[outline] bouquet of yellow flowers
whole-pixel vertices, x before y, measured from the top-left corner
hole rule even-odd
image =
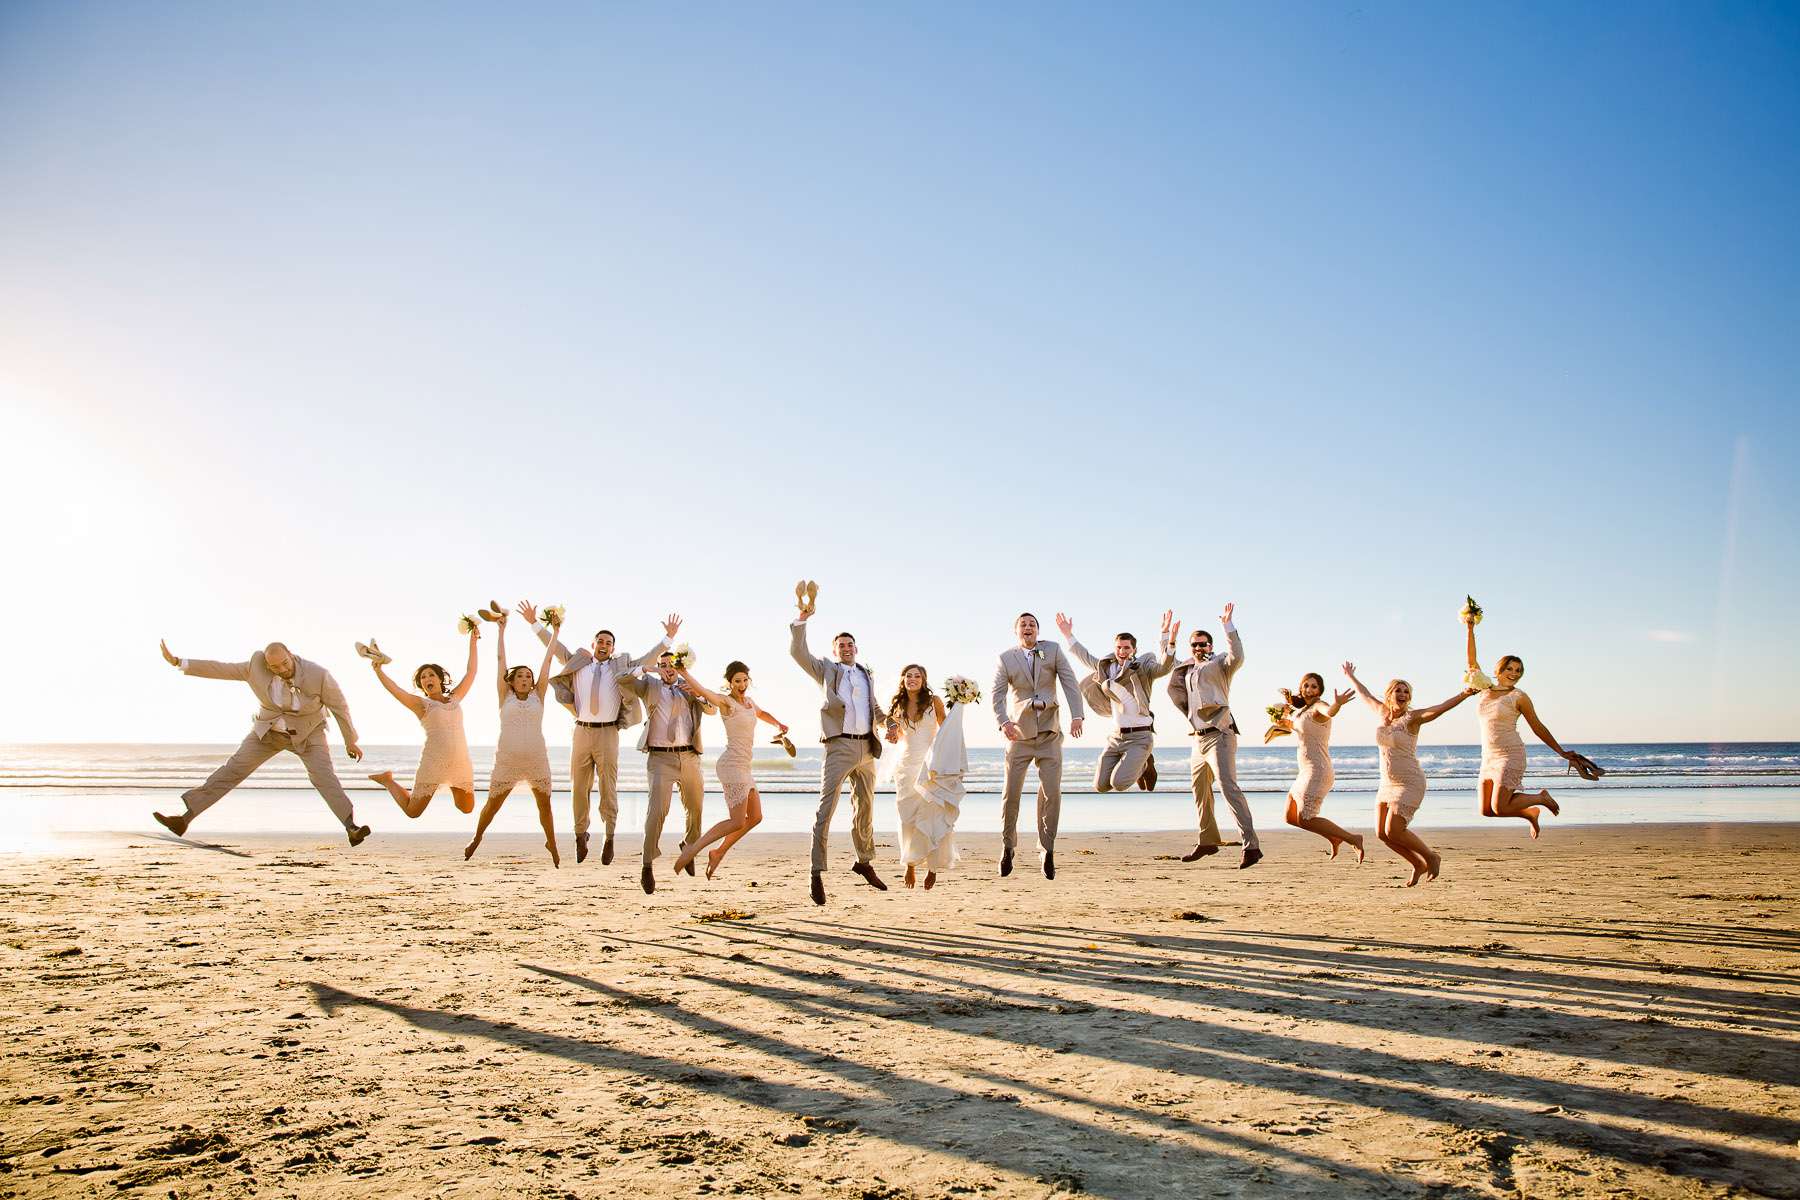
[[[557,605],[550,605],[543,610],[542,617],[544,624],[553,630],[560,628],[564,620],[565,614],[565,606]]]
[[[1464,605],[1459,614],[1465,623],[1472,625],[1478,625],[1483,619],[1483,609],[1470,595],[1466,595]]]
[[[1294,733],[1293,727],[1288,715],[1288,705],[1283,703],[1266,706],[1265,711],[1271,722],[1270,727],[1265,731],[1264,744],[1269,743],[1277,737]]]
[[[459,617],[458,624],[458,632],[465,635],[472,633],[476,630],[477,626],[475,617],[466,614]]]
[[[979,685],[967,677],[956,675],[947,678],[943,685],[944,698],[948,704],[974,705],[980,702],[981,696]]]

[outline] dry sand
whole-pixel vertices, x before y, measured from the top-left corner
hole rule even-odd
[[[1535,844],[1508,828],[1425,832],[1446,854],[1443,880],[1404,891],[1397,859],[1327,862],[1311,835],[1272,834],[1262,866],[1239,873],[1234,852],[1185,866],[1183,834],[1066,837],[1054,883],[1026,855],[1011,880],[996,878],[997,838],[971,837],[964,864],[931,893],[905,890],[883,838],[884,895],[849,876],[848,836],[837,836],[828,908],[807,902],[802,837],[752,835],[714,881],[667,878],[654,898],[639,892],[635,857],[551,871],[531,838],[498,835],[466,866],[453,839],[378,835],[358,851],[314,838],[235,838],[208,848],[149,833],[66,842],[51,856],[1,856],[0,1195],[764,1195],[875,1197],[1362,1195],[1800,1195],[1800,828],[1793,826],[1555,827]]]

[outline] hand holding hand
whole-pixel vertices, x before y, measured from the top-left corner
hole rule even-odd
[[[1059,611],[1055,615],[1055,622],[1064,639],[1073,639],[1073,628],[1072,621],[1063,613]]]
[[[517,606],[517,611],[530,624],[536,624],[538,620],[537,610],[535,606],[528,602],[522,600]]]
[[[159,642],[161,653],[166,662],[173,666],[180,666],[180,659],[172,654],[166,644],[166,639]]]

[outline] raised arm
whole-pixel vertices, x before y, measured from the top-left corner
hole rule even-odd
[[[505,649],[505,630],[507,614],[502,610],[496,632],[496,687],[498,700],[503,704],[510,689],[507,679],[508,673],[508,662]],[[546,661],[553,655],[553,651],[547,651]]]
[[[323,680],[321,690],[321,702],[324,708],[332,714],[337,723],[344,741],[346,753],[353,760],[360,760],[362,756],[358,735],[353,725],[345,695],[329,671],[323,671]]]
[[[825,674],[826,664],[823,659],[816,658],[810,653],[806,632],[809,614],[803,613],[791,625],[791,636],[790,653],[795,662],[803,668],[816,682],[823,683]]]
[[[717,706],[728,714],[735,707],[726,696],[709,690],[697,682],[685,667],[679,667],[675,669],[689,692],[705,701]]]
[[[185,659],[174,656],[164,641],[159,646],[165,661],[181,670],[186,675],[199,677],[240,681],[248,681],[250,677],[250,661],[233,663],[210,660]]]
[[[1548,747],[1567,760],[1573,756],[1559,744],[1540,720],[1528,695],[1515,689],[1518,700],[1518,708],[1532,730]]]
[[[1057,654],[1057,673],[1071,711],[1072,736],[1080,736],[1080,723],[1084,716],[1083,703],[1078,680],[1068,656],[1064,654]]]
[[[643,654],[629,661],[633,669],[649,667],[657,661],[663,652],[669,649],[682,623],[682,619],[679,614],[670,613],[663,620],[665,637]]]
[[[1479,670],[1479,663],[1477,652],[1475,628],[1472,620],[1465,619],[1467,666],[1468,670]]]
[[[571,653],[549,627],[540,623],[536,607],[528,602],[522,601],[517,606],[518,613],[527,620],[542,643],[549,647],[558,662],[566,662],[571,657]]]
[[[756,711],[759,719],[777,727],[780,732],[784,734],[788,732],[789,726],[764,709],[759,706]]]
[[[402,704],[417,717],[422,717],[425,710],[425,703],[423,699],[401,688],[387,676],[382,666],[372,662],[373,669],[378,679],[392,696]]]
[[[1319,711],[1321,706],[1316,705],[1310,719],[1323,723],[1327,723],[1339,713],[1344,705],[1356,695],[1353,691],[1340,691],[1335,692],[1333,701],[1324,712]]]
[[[1227,641],[1227,651],[1222,657],[1222,664],[1228,676],[1234,675],[1244,662],[1243,643],[1233,621],[1235,605],[1232,601],[1224,605],[1220,619]]]
[[[480,634],[480,628],[478,624],[470,631],[467,662],[465,675],[452,691],[452,699],[460,702],[471,690],[478,671],[478,642]]]
[[[554,647],[547,647],[545,655],[536,676],[536,685],[535,690],[540,700],[544,698],[550,686],[552,665],[554,660],[555,651]]]
[[[1074,637],[1072,620],[1061,612],[1057,612],[1054,619],[1058,629],[1068,644],[1069,651],[1090,670],[1099,667],[1099,661]]]
[[[1176,659],[1174,650],[1180,626],[1179,621],[1175,620],[1172,610],[1166,610],[1162,617],[1159,639],[1158,655],[1148,670],[1149,678],[1155,679],[1170,673],[1173,669]]]
[[[1425,709],[1415,709],[1412,715],[1414,728],[1430,722],[1453,709],[1469,697],[1477,694],[1476,689],[1466,688],[1458,694],[1438,704]]]
[[[1368,706],[1380,717],[1386,717],[1385,709],[1381,700],[1374,696],[1355,674],[1353,663],[1348,661],[1342,664],[1343,673],[1351,680],[1357,694],[1361,696]]]

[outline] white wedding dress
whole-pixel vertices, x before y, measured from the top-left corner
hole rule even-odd
[[[955,864],[954,829],[965,793],[963,778],[968,766],[961,706],[949,705],[941,728],[933,711],[928,711],[916,727],[901,726],[901,753],[895,770],[896,804],[899,821],[899,847],[903,863],[939,873]]]

